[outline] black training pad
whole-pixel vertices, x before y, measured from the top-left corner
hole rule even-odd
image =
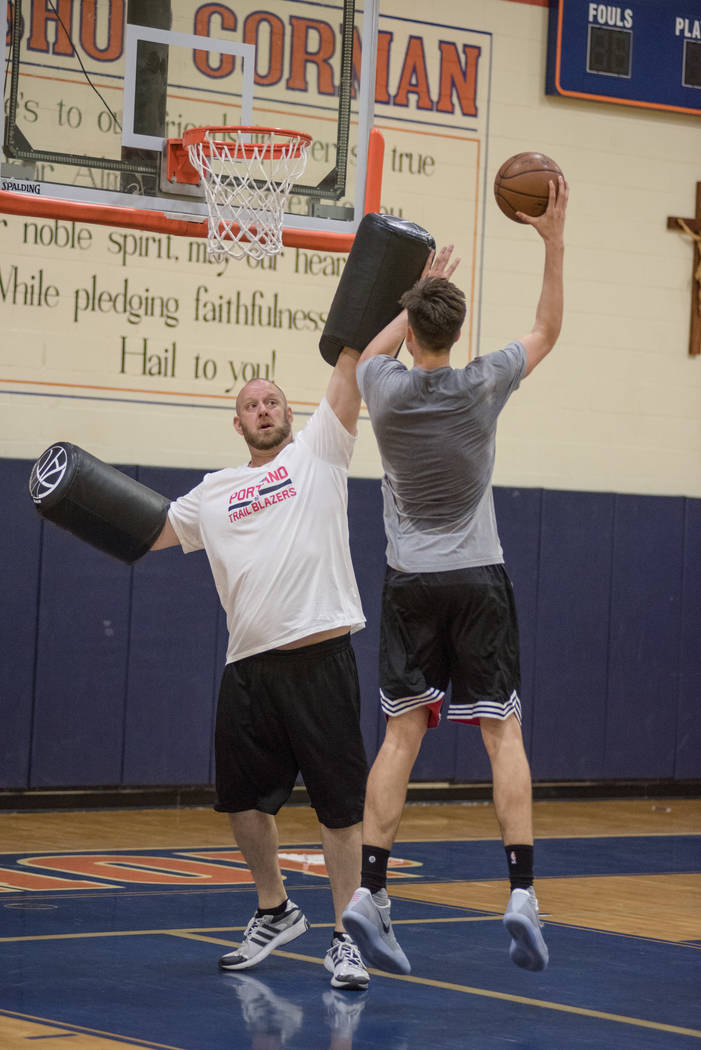
[[[132,563],[148,551],[163,527],[171,501],[77,446],[67,442],[57,442],[45,451],[33,466],[29,483],[30,493],[39,514],[95,547],[127,563]]]
[[[435,240],[425,229],[411,222],[388,215],[370,213],[362,219],[331,305],[319,345],[323,358],[333,367],[342,348],[346,346],[362,352],[370,341],[400,312],[399,299],[420,277],[429,254],[435,247]]]

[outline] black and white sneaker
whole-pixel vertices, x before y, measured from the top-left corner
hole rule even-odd
[[[285,912],[280,917],[267,914],[253,917],[248,924],[239,948],[222,956],[219,961],[219,967],[224,970],[241,970],[254,966],[264,959],[275,949],[291,941],[309,930],[309,924],[302,912],[294,903],[288,900]]]
[[[331,981],[331,986],[338,989],[361,990],[368,989],[369,975],[363,963],[357,946],[348,934],[344,934],[342,939],[335,938],[326,953],[324,960],[324,968],[332,974]]]

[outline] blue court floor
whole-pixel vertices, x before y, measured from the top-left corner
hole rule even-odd
[[[701,835],[542,839],[538,843],[538,890],[552,964],[543,974],[523,972],[510,963],[501,917],[507,894],[500,843],[494,841],[402,842],[392,851],[397,860],[390,888],[395,931],[413,965],[407,977],[373,973],[366,993],[333,991],[321,961],[332,936],[328,880],[319,874],[319,843],[284,848],[287,891],[313,924],[310,931],[247,972],[226,975],[217,971],[217,956],[237,943],[255,907],[255,891],[247,878],[245,867],[230,847],[0,854],[0,1050],[147,1047],[207,1050],[438,1050],[460,1048],[479,1050],[674,1050],[701,1045]]]

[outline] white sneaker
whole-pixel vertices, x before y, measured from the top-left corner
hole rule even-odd
[[[364,966],[357,946],[348,934],[344,934],[342,939],[334,938],[324,958],[324,965],[326,970],[332,973],[331,982],[332,987],[340,989],[361,990],[367,989],[369,981],[369,974]]]
[[[390,921],[390,902],[385,888],[372,894],[369,889],[362,887],[355,891],[347,908],[343,914],[343,923],[356,942],[365,960],[380,969],[390,972],[408,974],[412,970],[409,961],[395,938]]]
[[[529,889],[513,889],[503,919],[503,924],[512,939],[509,950],[510,957],[517,966],[534,971],[545,970],[549,961],[549,952],[540,930],[543,925],[539,919],[538,904],[534,889],[530,887]]]
[[[224,970],[241,970],[254,966],[268,956],[275,948],[287,943],[309,930],[309,924],[302,912],[294,903],[288,900],[286,911],[278,917],[267,914],[253,917],[249,922],[239,948],[222,956],[219,961],[219,967]]]

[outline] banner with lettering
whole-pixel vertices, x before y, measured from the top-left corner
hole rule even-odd
[[[3,336],[0,354],[1,456],[32,456],[54,440],[71,440],[112,461],[208,467],[240,458],[245,453],[221,412],[231,413],[234,396],[251,377],[271,378],[285,390],[300,426],[323,395],[330,373],[319,354],[318,343],[346,256],[296,248],[261,261],[208,261],[204,240],[57,219],[0,215],[0,314]],[[386,139],[381,210],[428,227],[438,244],[453,242],[462,262],[456,277],[469,296],[470,312],[459,354],[464,361],[477,352],[492,34],[478,28],[409,18],[389,8],[380,16],[374,120]],[[57,148],[92,154],[103,136],[117,136],[106,86],[122,58],[123,24],[117,2],[106,8],[72,5],[71,42],[107,100],[104,106],[76,72],[76,56],[51,10],[30,5],[25,32],[35,65],[18,104],[26,133]],[[254,14],[260,24],[264,7],[189,2],[178,4],[178,24],[192,34],[212,31],[243,42]],[[272,82],[276,62],[289,100],[294,56],[270,45],[258,55],[257,79]],[[187,64],[188,86],[203,93],[209,84],[224,90],[227,71],[192,53]],[[380,469],[366,418],[353,471],[371,475]],[[76,182],[108,190],[115,173],[87,166],[76,173]],[[275,5],[274,16],[291,22],[312,10],[300,0]],[[333,156],[335,126],[329,123],[327,142],[315,135],[315,156]],[[298,77],[293,85],[303,131],[306,80]],[[182,113],[175,107],[166,117],[170,135],[181,133]],[[291,32],[281,38],[292,48]]]

